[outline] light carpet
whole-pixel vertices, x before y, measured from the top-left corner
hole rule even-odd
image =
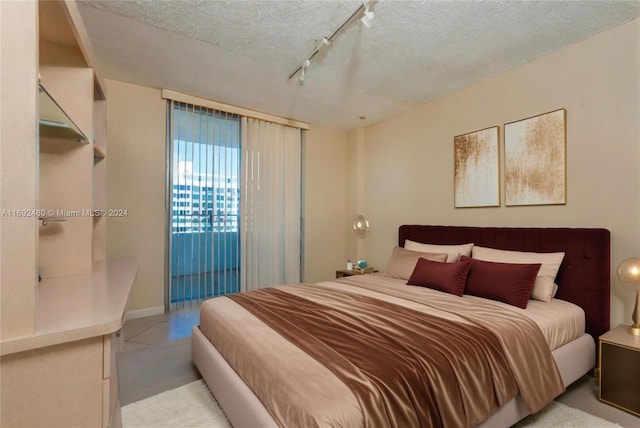
[[[184,427],[231,428],[230,424],[204,382],[200,380],[188,384],[127,405],[122,408],[122,416],[123,428],[165,428]],[[540,412],[526,418],[514,426],[520,428],[620,428],[620,426],[576,409],[569,407],[557,402],[553,402]]]

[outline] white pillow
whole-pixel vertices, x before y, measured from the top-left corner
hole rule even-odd
[[[384,276],[392,278],[396,278],[408,280],[411,276],[414,270],[419,258],[423,258],[434,261],[445,262],[447,258],[447,253],[428,253],[408,250],[404,248],[396,246],[393,250],[385,271]]]
[[[525,252],[502,250],[477,246],[473,246],[473,258],[480,260],[507,263],[520,263],[525,264],[540,263],[541,267],[537,275],[531,295],[532,299],[549,302],[554,294],[554,281],[565,254],[564,252],[548,253]]]
[[[435,253],[448,253],[447,262],[449,263],[458,262],[462,254],[470,258],[474,244],[472,243],[457,245],[448,245],[426,244],[413,241],[406,239],[404,248],[409,249],[407,250]]]

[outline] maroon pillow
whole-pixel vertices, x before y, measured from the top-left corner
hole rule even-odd
[[[526,309],[534,283],[541,264],[518,264],[483,261],[462,256],[461,261],[469,260],[471,264],[467,278],[465,293],[471,295],[499,301]]]
[[[467,261],[452,263],[448,263],[433,261],[423,258],[419,258],[412,274],[407,283],[409,285],[415,285],[429,288],[459,296],[463,295],[465,285],[471,262]]]

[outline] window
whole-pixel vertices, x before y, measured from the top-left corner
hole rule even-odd
[[[203,299],[239,290],[239,233],[238,226],[239,204],[231,204],[231,195],[239,194],[240,148],[240,122],[238,116],[182,103],[170,102],[171,132],[168,138],[170,147],[172,171],[170,184],[173,210],[171,217],[171,252],[169,294],[169,309],[180,308]],[[229,204],[231,218],[213,219],[212,212],[214,191],[219,205]]]

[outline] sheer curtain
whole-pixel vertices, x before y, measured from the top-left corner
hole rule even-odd
[[[251,118],[242,117],[241,126],[242,167],[240,212],[242,221],[240,242],[241,252],[241,290],[246,291],[276,285],[300,282],[301,249],[301,169],[302,131],[299,129]]]

